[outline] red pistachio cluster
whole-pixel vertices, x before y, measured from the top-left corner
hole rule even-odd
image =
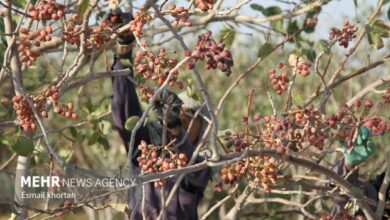
[[[58,89],[56,86],[52,86],[44,91],[44,93],[39,95],[34,96],[31,94],[27,94],[27,97],[31,100],[35,110],[39,113],[42,118],[48,118],[48,113],[45,109],[46,103],[51,100],[54,106],[55,106],[53,111],[59,115],[66,116],[64,117],[75,119],[79,116],[71,110],[73,110],[73,104],[69,102],[66,106],[58,103]],[[12,100],[15,111],[18,116],[19,122],[19,126],[21,126],[24,132],[28,133],[32,130],[36,130],[36,125],[33,111],[28,101],[24,97],[20,95],[15,95]]]
[[[134,60],[135,69],[138,74],[142,74],[142,77],[146,80],[152,79],[150,80],[157,82],[158,85],[162,85],[167,78],[170,72],[177,64],[177,59],[168,57],[169,52],[162,48],[158,52],[154,53],[149,51],[137,51]],[[183,83],[178,80],[178,76],[179,72],[177,70],[172,73],[169,82],[169,86],[174,86],[181,89],[183,88]],[[148,98],[152,97],[152,93],[145,87],[141,89],[142,94]]]
[[[311,106],[305,108],[298,106],[293,106],[290,112],[285,114],[282,118],[278,118],[275,116],[264,116],[260,122],[260,127],[259,134],[260,138],[264,143],[265,148],[274,149],[279,153],[283,153],[286,151],[296,151],[302,149],[306,143],[319,149],[323,148],[325,140],[328,136],[326,129],[328,127],[321,114]]]
[[[360,126],[364,126],[370,129],[373,134],[378,135],[382,135],[390,131],[390,122],[386,122],[385,118],[375,115],[369,115],[371,109],[373,113],[377,110],[373,110],[373,102],[368,99],[362,100],[357,100],[352,107],[342,106],[335,114],[324,117],[329,126],[334,129],[338,129],[338,134],[339,138],[342,138],[348,147],[352,147],[356,137],[355,133],[357,132]]]
[[[141,144],[137,147],[141,151],[141,155],[137,159],[138,163],[144,173],[150,173],[163,172],[174,169],[179,169],[186,166],[188,158],[187,158],[186,154],[182,153],[175,153],[173,149],[168,145],[163,147],[161,146],[157,146],[150,144],[148,145],[145,141],[141,141]],[[162,180],[154,182],[154,186],[157,188],[163,186],[164,184]]]
[[[309,61],[304,61],[306,62],[298,63],[298,64],[296,68],[297,68],[297,73],[305,77],[309,75],[310,75],[310,71],[311,63],[307,62]]]
[[[216,43],[212,36],[212,32],[210,31],[206,33],[198,36],[197,42],[195,47],[192,51],[186,51],[185,54],[187,56],[191,56],[191,58],[187,64],[188,69],[192,69],[196,61],[201,60],[205,62],[205,69],[219,69],[223,72],[228,76],[231,74],[231,68],[234,64],[232,58],[231,52],[229,50],[225,49],[225,45],[222,43]]]
[[[148,87],[144,85],[140,85],[139,90],[141,92],[142,96],[141,98],[144,100],[147,100],[153,97],[154,95],[154,91],[155,93],[154,89]]]
[[[280,163],[279,161],[271,157],[259,156],[245,158],[230,165],[223,166],[220,170],[220,178],[223,183],[232,185],[242,180],[247,181],[254,186],[261,187],[264,191],[268,191],[270,189],[276,184],[278,167]],[[230,148],[235,152],[239,152],[245,149],[256,149],[259,147],[259,143],[264,141],[260,139],[259,135],[251,132],[250,130],[236,132],[235,134],[229,131],[225,132],[224,139],[226,142],[226,146]],[[262,118],[261,116],[256,114],[252,118],[255,123],[259,123]],[[221,188],[221,184],[217,184],[215,188]],[[245,124],[247,124],[248,120],[245,116]]]
[[[356,134],[361,126],[368,127],[373,135],[382,135],[390,131],[390,122],[386,119],[377,115],[376,113],[381,105],[374,109],[374,103],[368,99],[356,101],[354,105],[350,107],[345,105],[338,109],[334,114],[328,115],[323,114],[311,105],[306,107],[296,106],[292,106],[290,110],[280,116],[273,115],[269,116],[262,116],[256,113],[251,117],[247,116],[243,117],[242,123],[245,127],[244,129],[235,133],[229,131],[225,132],[224,139],[226,142],[226,146],[234,152],[239,152],[245,149],[264,149],[275,150],[276,153],[283,154],[287,152],[296,152],[308,147],[313,146],[320,150],[324,149],[324,144],[332,137],[343,139],[347,146],[352,147],[355,140]],[[222,167],[220,171],[220,176],[223,183],[235,184],[239,180],[246,180],[256,185],[260,185],[262,189],[267,190],[272,187],[277,179],[276,172],[279,162],[271,158],[263,157],[247,157],[230,165]],[[217,184],[215,188],[220,189],[221,185]],[[283,69],[283,64],[278,66]]]
[[[268,70],[268,78],[271,82],[273,84],[273,88],[276,92],[279,96],[280,95],[285,91],[287,90],[287,85],[285,84],[289,82],[288,75],[287,71],[283,70],[282,69],[284,65],[281,62],[278,67],[278,73],[277,70],[274,68],[272,68]]]
[[[374,116],[365,120],[364,124],[363,125],[368,128],[370,129],[373,134],[382,135],[386,133],[386,132],[390,132],[390,123],[386,125],[386,123],[384,119],[378,116]]]
[[[389,87],[386,91],[385,95],[382,96],[383,103],[386,104],[390,104],[390,89]]]
[[[30,66],[35,62],[37,58],[40,54],[37,52],[32,50],[32,46],[39,47],[41,44],[41,42],[46,42],[51,40],[52,27],[49,25],[32,33],[30,33],[27,29],[23,27],[19,29],[19,38],[15,41],[18,46],[18,50],[20,54],[20,60],[22,63],[26,63],[29,67]]]
[[[78,47],[80,44],[80,33],[81,29],[76,23],[72,22],[71,22],[67,24],[66,25],[63,33],[62,40],[71,44],[74,45],[76,44]],[[76,21],[78,17],[76,14],[71,17],[71,21]]]
[[[24,132],[28,133],[31,130],[36,130],[36,125],[34,121],[33,123],[34,115],[33,117],[33,112],[28,102],[24,100],[22,96],[20,95],[16,95],[18,96],[14,96],[12,100],[15,111],[18,116],[19,122],[19,126],[21,126]],[[28,98],[32,98],[31,94]],[[46,111],[45,114],[46,116]]]
[[[111,17],[109,18],[111,19],[103,19],[98,26],[92,28],[88,28],[87,31],[88,38],[87,41],[87,48],[89,49],[96,50],[100,49],[103,45],[110,41],[111,39],[110,37],[113,32],[113,28],[115,24],[119,24],[118,23],[121,18],[116,15]]]
[[[194,1],[197,8],[204,12],[209,10],[212,9],[213,0],[196,0]]]
[[[235,152],[239,152],[247,148],[251,145],[250,141],[247,139],[246,138],[244,133],[242,132],[238,132],[237,134],[233,134],[229,131],[228,131],[226,132],[225,133],[225,140],[226,140],[228,145],[232,147]]]
[[[184,23],[187,27],[191,27],[192,25],[191,21],[189,19],[188,9],[183,8],[185,7],[179,6],[181,7],[175,7],[177,6],[173,4],[168,6],[168,12],[169,12],[171,16],[175,18],[175,20],[171,23],[173,27],[177,28],[179,26],[180,22]]]
[[[61,4],[57,3],[54,2],[56,1],[50,0],[41,0],[36,7],[33,5],[29,5],[28,10],[31,16],[34,20],[44,21],[51,20],[58,20],[64,16],[65,14],[64,12],[65,6]]]
[[[288,61],[289,65],[292,69],[295,72],[305,77],[310,75],[310,68],[312,65],[308,58],[306,56],[302,55],[290,54]]]
[[[343,48],[347,48],[350,40],[351,42],[356,36],[357,26],[354,24],[350,25],[349,21],[345,21],[342,28],[340,29],[339,29],[335,27],[332,28],[329,34],[329,39],[331,40],[336,39],[339,43],[339,45],[345,47]]]
[[[109,19],[105,19],[100,22],[98,26],[94,27],[88,27],[86,30],[86,37],[87,35],[86,45],[87,49],[96,50],[100,49],[102,46],[110,40],[110,37],[113,32],[113,27],[115,23],[118,18],[115,16],[113,16]],[[80,46],[80,41],[81,27],[77,23],[78,15],[74,14],[71,18],[69,23],[66,24],[62,38],[62,40],[74,45]]]
[[[279,162],[273,158],[260,156],[250,157],[246,158],[241,161],[228,165],[223,166],[220,170],[220,178],[223,183],[231,185],[243,180],[251,182],[253,185],[261,187],[264,191],[268,191],[276,184],[277,176],[277,167],[279,164]]]
[[[142,34],[142,30],[144,25],[150,20],[151,20],[151,17],[147,12],[146,8],[144,6],[142,7],[141,7],[140,11],[136,12],[133,17],[134,17],[134,20],[130,21],[130,30],[136,37],[140,37]]]
[[[327,126],[326,122],[322,120],[323,116],[311,106],[305,108],[297,106],[293,107],[291,111],[280,118],[273,116],[261,116],[256,114],[251,117],[254,124],[253,129],[248,128],[244,131],[240,131],[235,134],[231,132],[226,132],[224,138],[228,147],[232,148],[233,151],[238,152],[244,149],[256,149],[260,148],[274,150],[279,154],[283,154],[288,151],[299,151],[305,145],[312,145],[322,150],[324,144],[324,140],[328,137],[326,131]],[[239,180],[246,180],[257,186],[261,187],[263,190],[267,191],[275,185],[277,180],[277,172],[280,162],[271,157],[258,156],[246,158],[231,165],[222,167],[220,171],[222,182],[232,184],[236,183]],[[246,119],[246,125],[248,125],[248,119]]]

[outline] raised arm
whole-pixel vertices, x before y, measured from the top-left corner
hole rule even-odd
[[[125,123],[128,118],[132,116],[142,116],[142,110],[137,95],[135,85],[127,77],[133,77],[133,72],[132,67],[128,64],[132,63],[132,43],[134,40],[134,36],[128,33],[118,34],[116,42],[116,54],[114,58],[114,62],[110,70],[121,70],[128,69],[128,75],[124,76],[116,76],[112,77],[112,86],[113,94],[111,102],[113,119],[116,128],[119,132],[128,153],[130,139],[131,135],[131,131],[125,129]],[[132,18],[131,14],[123,12],[118,8],[109,12],[107,16],[108,22],[116,21],[116,24],[127,24]],[[132,162],[137,165],[136,159],[139,153],[137,146],[142,140],[149,141],[149,136],[146,128],[142,128],[137,132]]]
[[[369,158],[373,154],[375,147],[375,143],[369,139],[370,134],[370,130],[365,127],[360,127],[359,132],[353,147],[352,150],[348,150],[344,140],[340,140],[339,142],[343,151],[343,158],[337,161],[337,163],[333,166],[331,168],[334,172],[340,176],[344,177],[350,183],[364,192],[366,196],[375,201],[377,201],[377,191],[373,185],[366,181],[359,179],[359,173],[358,169],[353,168]],[[342,212],[345,206],[349,200],[349,197],[345,195],[337,195],[332,197],[333,202],[333,206],[331,211],[331,215],[335,216]]]
[[[124,144],[128,153],[130,139],[131,135],[131,131],[125,129],[125,123],[128,118],[132,116],[141,116],[142,112],[140,104],[137,95],[136,91],[135,86],[126,76],[113,76],[112,79],[112,85],[113,93],[111,105],[112,105],[112,113],[115,126],[119,133],[124,143]],[[149,137],[148,132],[146,127],[142,127],[136,134],[135,146],[138,146],[141,140],[146,140],[144,141],[149,142]],[[112,70],[122,70],[127,68],[123,65],[122,66],[121,58],[115,57],[113,67],[112,65]],[[133,163],[138,164],[136,161],[139,152],[137,147],[134,147],[133,158]],[[133,76],[133,71],[129,68],[129,76]],[[129,55],[128,59],[131,59],[131,56]]]
[[[130,66],[125,66],[124,62],[125,63],[132,63],[132,57],[131,50],[125,49],[131,47],[128,45],[120,45],[120,43],[117,47],[117,54],[115,58],[111,70],[119,70],[128,69],[129,72],[128,76],[122,76],[116,76],[112,77],[112,86],[113,92],[112,103],[112,113],[115,126],[119,133],[124,143],[127,152],[128,152],[131,135],[131,131],[125,129],[125,123],[128,118],[132,116],[137,116],[141,117],[142,111],[137,95],[135,85],[127,77],[133,77],[133,71]],[[135,165],[138,165],[136,159],[139,154],[138,146],[142,139],[149,143],[149,136],[147,127],[143,127],[137,131],[136,135],[135,144],[132,160]]]

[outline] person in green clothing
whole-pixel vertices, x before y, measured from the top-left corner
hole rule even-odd
[[[339,140],[340,150],[343,154],[343,158],[336,163],[332,168],[332,170],[341,176],[345,176],[356,166],[367,160],[371,156],[375,153],[376,146],[375,142],[371,140],[371,130],[363,126],[359,128],[359,132],[354,143],[354,145],[350,148],[347,147],[344,140]],[[351,173],[347,179],[352,185],[360,189],[364,192],[366,196],[374,201],[378,201],[378,192],[382,184],[384,177],[385,173],[378,175],[374,180],[368,181],[364,181],[359,178],[358,168]],[[331,216],[335,219],[340,219],[345,213],[344,208],[348,201],[349,201],[349,197],[344,195],[336,196],[332,198],[333,202],[333,206],[331,212]],[[362,211],[358,210],[355,214],[354,219],[365,219]],[[388,219],[387,215],[390,216],[390,210],[385,210],[385,213],[382,219]],[[390,200],[389,195],[387,195],[386,200]],[[372,207],[374,213],[376,207]]]
[[[338,141],[342,147],[342,151],[344,156],[345,161],[345,165],[348,167],[354,167],[354,166],[359,164],[364,161],[370,156],[374,153],[375,148],[375,144],[373,141],[369,140],[370,134],[370,130],[366,127],[363,126],[359,128],[359,133],[357,137],[355,142],[355,146],[350,150],[347,148],[343,140]]]

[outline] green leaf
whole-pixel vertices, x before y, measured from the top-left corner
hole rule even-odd
[[[36,167],[37,165],[37,161],[36,156],[37,155],[31,157],[31,167]]]
[[[266,57],[271,53],[273,49],[273,45],[269,43],[266,43],[262,45],[258,52],[258,57],[265,59],[264,58]]]
[[[262,12],[264,16],[271,16],[281,14],[282,12],[281,8],[277,6],[272,6],[265,8],[262,6],[258,4],[251,4],[250,7],[254,10],[256,10]]]
[[[262,11],[265,16],[271,16],[281,14],[282,11],[280,7],[276,6],[272,6],[267,8],[266,8]]]
[[[318,46],[321,51],[323,51],[327,54],[329,54],[330,45],[329,45],[328,41],[321,39],[320,41],[319,39]]]
[[[98,20],[103,19],[106,14],[106,12],[105,11],[101,11],[97,13],[96,16],[96,20]]]
[[[78,143],[82,143],[84,141],[86,136],[83,134],[78,134],[76,140]]]
[[[258,11],[263,12],[264,8],[264,7],[258,4],[251,4],[250,6],[253,10],[257,10]]]
[[[353,0],[355,8],[359,7],[358,6],[357,0]]]
[[[297,105],[304,105],[305,101],[301,95],[297,94],[292,94],[292,98],[293,102]]]
[[[372,30],[378,34],[382,37],[386,38],[390,36],[389,31],[390,33],[390,28],[386,23],[385,25],[385,21],[381,20],[375,20],[374,24],[372,26]]]
[[[295,32],[299,31],[299,27],[297,21],[295,20],[293,21],[289,21],[287,28],[287,33],[291,35],[297,33]]]
[[[88,145],[92,145],[95,144],[100,136],[100,132],[95,131],[89,138],[88,141]]]
[[[314,62],[316,58],[316,52],[313,50],[306,49],[302,49],[301,53],[307,57],[310,61]]]
[[[100,130],[102,134],[107,135],[112,131],[111,127],[111,123],[109,121],[105,120],[101,120],[101,122],[100,120],[98,124],[99,130]]]
[[[71,146],[63,148],[62,148],[58,150],[58,155],[63,158],[69,158],[70,155],[72,155],[73,151],[71,147]]]
[[[89,96],[85,96],[87,97],[83,98],[80,104],[82,110],[90,115],[90,113],[92,113],[94,108],[90,97]]]
[[[77,131],[75,127],[70,127],[69,130],[73,138],[77,138]]]
[[[188,96],[191,97],[193,95],[193,91],[191,86],[187,86],[186,88],[187,92],[186,90]]]
[[[14,0],[13,2],[12,0],[12,5],[18,8],[24,8],[26,5],[26,1],[24,0]]]
[[[224,41],[224,42],[227,47],[231,47],[234,41],[235,37],[235,32],[232,30],[228,28],[224,28],[220,31],[219,35],[219,39]]]
[[[303,23],[303,31],[307,33],[312,33],[314,32],[316,27],[318,26],[316,25],[311,25],[307,25],[307,19],[315,19],[316,16],[318,16],[320,10],[316,12],[314,12],[308,13]]]
[[[6,147],[9,142],[9,139],[6,139],[4,136],[0,135],[0,147]]]
[[[131,68],[133,65],[129,59],[120,59],[120,62],[122,65],[123,66],[126,68]]]
[[[309,26],[305,25],[304,27],[304,31],[307,33],[313,33],[315,31],[315,27],[317,26]]]
[[[109,143],[107,139],[105,137],[99,136],[98,140],[96,141],[105,149],[103,150],[108,150],[109,148]]]
[[[283,29],[283,20],[275,20],[277,21],[272,21],[271,23],[271,27],[272,27],[276,30],[282,31]]]
[[[139,121],[140,118],[137,116],[132,116],[128,118],[125,123],[125,128],[128,130],[133,130],[133,129],[138,121]]]
[[[317,15],[319,15],[322,10],[322,9],[321,7],[318,7],[314,8],[307,13],[307,17],[313,17]]]
[[[371,46],[376,49],[379,49],[383,47],[384,45],[383,38],[382,40],[381,36],[372,30],[369,30],[367,31],[368,41],[370,45]]]
[[[82,0],[82,1],[79,6],[78,13],[79,18],[82,19],[87,9],[89,4],[89,0]]]
[[[389,20],[390,19],[390,6],[387,12],[387,16]]]
[[[33,142],[26,138],[27,137],[19,136],[15,143],[13,144],[12,144],[11,148],[19,155],[24,156],[28,156],[33,151],[34,147]]]

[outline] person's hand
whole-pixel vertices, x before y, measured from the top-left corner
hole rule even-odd
[[[359,164],[365,160],[370,156],[373,154],[375,147],[375,143],[369,139],[370,134],[370,130],[366,127],[361,127],[359,128],[359,132],[355,142],[355,144],[352,149],[348,149],[345,144],[344,141],[339,141],[339,142],[343,149],[343,152],[345,160],[345,164],[348,166],[354,166]]]
[[[117,45],[117,55],[122,58],[129,58],[131,54],[131,50],[132,48],[131,43],[135,40],[134,35],[127,31],[123,33],[119,33],[116,39]],[[129,23],[129,22],[134,19],[130,13],[123,13],[120,8],[115,8],[117,9],[111,10],[109,11],[105,19],[108,22],[116,26],[116,27],[120,27],[125,25]]]

